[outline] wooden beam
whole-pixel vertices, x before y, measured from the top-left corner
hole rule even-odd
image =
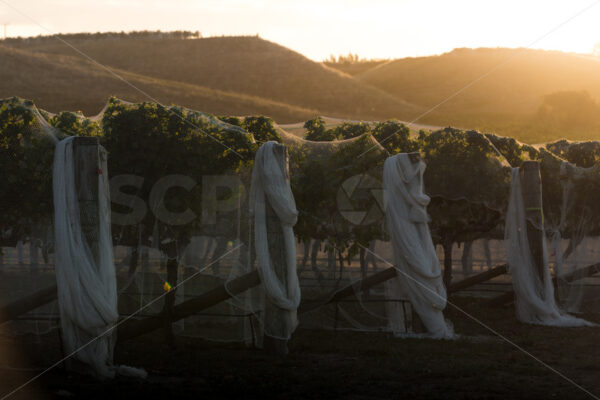
[[[395,267],[391,267],[349,285],[339,290],[332,295],[329,295],[318,300],[311,301],[310,304],[303,302],[300,306],[298,312],[299,314],[311,311],[327,304],[338,301],[346,297],[352,296],[356,293],[376,285],[384,282],[397,276]],[[484,282],[493,278],[507,273],[507,266],[504,264],[493,268],[489,270],[453,284],[448,288],[448,292],[453,293],[467,288],[479,283]]]
[[[596,263],[576,270],[562,276],[561,279],[569,283],[575,281],[589,277],[594,275],[600,272],[600,263]],[[514,301],[514,293],[511,289],[510,291],[492,299],[488,301],[488,306],[501,306],[510,302]],[[552,280],[555,287],[558,285],[557,277],[553,277]]]
[[[233,280],[227,286],[223,285],[193,299],[188,300],[174,307],[171,321],[175,321],[192,315],[217,304],[260,284],[260,279],[257,271],[253,271]],[[298,314],[304,313],[352,295],[358,291],[369,288],[395,277],[397,272],[393,266],[345,287],[323,299],[308,303],[303,301],[298,310]],[[117,336],[119,341],[127,340],[160,329],[163,325],[164,317],[159,313],[158,315],[137,320],[131,319],[125,321],[119,325]]]
[[[474,275],[463,280],[450,285],[448,289],[448,293],[453,293],[471,287],[475,285],[492,279],[496,277],[507,273],[507,265],[503,264],[481,273]]]
[[[332,295],[329,295],[320,299],[302,303],[298,310],[299,314],[311,311],[327,304],[335,302],[376,285],[384,282],[397,276],[395,267],[391,267],[349,285],[339,290]],[[504,264],[456,283],[450,286],[448,290],[451,293],[463,290],[474,285],[504,274],[507,272],[507,266]]]
[[[595,263],[597,264],[590,265],[571,272],[562,276],[561,279],[569,283],[575,281],[588,277],[592,276],[600,271],[600,263]],[[556,287],[557,283],[557,279],[555,276],[553,279],[553,283]]]
[[[231,281],[226,287],[222,285],[199,296],[174,306],[171,321],[173,322],[192,315],[217,304],[260,284],[260,279],[257,271],[253,271]],[[356,293],[384,282],[397,276],[395,267],[390,267],[349,285],[322,299],[308,302],[302,302],[298,310],[298,314],[309,312],[324,305],[339,301]],[[137,320],[131,319],[125,321],[119,325],[117,336],[119,341],[125,341],[161,328],[164,322],[164,317],[159,313],[158,315]],[[506,273],[506,265],[502,265],[457,283],[450,288],[450,292],[457,291]]]
[[[255,270],[207,292],[199,296],[174,306],[171,315],[171,323],[192,315],[217,304],[245,291],[260,284],[259,272]],[[118,341],[125,341],[161,328],[164,326],[164,318],[162,314],[137,320],[133,319],[124,320],[118,327],[117,334]]]
[[[535,273],[542,282],[545,276],[544,249],[543,243],[545,239],[544,234],[544,225],[542,205],[542,186],[540,170],[540,163],[537,161],[523,161],[521,168],[522,183],[521,189],[525,211],[527,236]]]

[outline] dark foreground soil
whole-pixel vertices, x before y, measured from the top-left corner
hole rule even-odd
[[[450,306],[446,316],[454,322],[456,331],[464,336],[458,340],[396,339],[386,334],[316,331],[299,328],[290,344],[290,354],[286,359],[275,358],[241,345],[222,344],[187,338],[178,338],[175,348],[168,347],[160,332],[116,345],[116,363],[142,367],[150,373],[147,381],[121,378],[106,382],[99,382],[87,377],[67,373],[60,364],[10,396],[5,396],[42,370],[14,370],[17,363],[24,368],[40,368],[42,362],[49,366],[48,355],[60,359],[59,339],[51,335],[36,341],[24,336],[17,340],[5,336],[2,340],[5,365],[0,365],[0,399],[45,399],[50,398],[120,399],[239,398],[325,399],[334,398],[363,399],[588,399],[600,394],[600,328],[554,328],[525,325],[516,322],[513,307],[489,308],[479,300],[459,298],[454,300],[461,307],[513,343],[509,343]]]

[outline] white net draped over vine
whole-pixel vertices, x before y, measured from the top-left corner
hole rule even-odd
[[[261,317],[265,335],[287,341],[298,325],[297,312],[301,297],[301,292],[296,269],[296,246],[293,228],[297,220],[298,213],[290,186],[287,157],[285,148],[276,142],[270,141],[261,146],[256,153],[252,176],[250,199],[250,213],[254,218],[254,241],[257,267],[266,299],[265,309]]]
[[[298,327],[305,329],[346,330],[368,332],[390,332],[386,310],[385,284],[381,283],[364,290],[360,288],[359,282],[378,270],[389,267],[377,257],[387,258],[391,254],[389,244],[381,240],[375,249],[375,243],[385,235],[383,227],[383,202],[381,176],[386,152],[371,135],[363,135],[350,139],[318,142],[302,139],[277,127],[282,143],[289,151],[291,184],[299,215],[297,224],[294,229],[297,240],[297,267],[302,293],[302,304]],[[373,237],[368,251],[353,243],[363,235]],[[402,306],[407,299],[393,299]],[[339,291],[345,293],[342,297],[335,297]]]
[[[163,313],[168,286],[179,284],[172,293],[175,306],[224,287],[239,277],[260,269],[263,284],[191,314],[171,324],[175,335],[259,345],[264,334],[288,339],[297,318],[298,329],[316,329],[391,332],[401,336],[412,331],[413,313],[419,313],[417,303],[422,303],[421,317],[427,325],[427,311],[432,315],[429,332],[452,332],[437,310],[443,308],[442,299],[426,298],[427,290],[417,293],[416,287],[401,287],[400,277],[364,289],[360,282],[393,266],[405,268],[443,298],[442,277],[453,282],[508,262],[504,236],[511,175],[509,165],[516,166],[525,159],[541,160],[546,237],[550,240],[548,260],[549,274],[557,276],[559,305],[568,312],[600,311],[600,296],[593,291],[600,286],[593,276],[573,280],[571,274],[600,260],[596,217],[600,212],[594,188],[598,168],[560,180],[560,164],[580,165],[572,159],[579,153],[548,144],[533,148],[506,138],[449,128],[407,136],[406,141],[390,147],[398,136],[391,129],[392,140],[377,142],[388,135],[361,134],[350,139],[317,142],[303,139],[303,122],[288,132],[273,124],[274,138],[238,122],[245,118],[216,117],[180,107],[165,107],[150,103],[136,104],[113,99],[97,117],[71,119],[69,115],[35,112],[40,126],[61,123],[65,129],[91,129],[81,134],[96,135],[109,154],[113,222],[112,239],[115,260],[119,312],[122,318],[142,319]],[[3,237],[16,236],[3,244],[6,278],[2,284],[14,298],[21,298],[55,282],[53,261],[55,254],[51,211],[39,217],[22,204],[22,214],[3,225]],[[399,225],[383,225],[386,216],[383,204],[384,160],[399,152],[419,151],[428,168],[423,172],[423,194],[431,199],[426,206],[413,208],[413,217],[430,215],[429,223],[414,223],[414,232]],[[260,144],[275,139],[289,151],[289,186],[293,193],[281,193],[282,204],[294,201],[298,220],[292,225],[293,207],[287,205],[280,216],[265,189],[265,232],[248,216],[252,174],[259,174],[259,165],[252,165]],[[176,213],[190,208],[197,216],[189,225],[172,225],[162,221],[149,193],[176,174],[192,178],[193,186],[168,188],[166,209]],[[59,322],[56,301],[4,325],[19,332],[52,333]],[[294,262],[302,301],[298,308],[299,292],[277,274],[278,281],[264,273],[274,257],[274,249],[263,245],[279,234],[285,274]],[[493,298],[512,288],[511,275],[503,275],[456,293]],[[147,209],[144,218],[124,226],[117,216],[134,210],[137,201]],[[286,330],[265,322],[267,314],[280,308],[289,317]],[[432,237],[399,252],[394,234],[412,244],[409,234]],[[216,207],[213,219],[205,217],[203,209],[212,196]],[[430,272],[447,258],[450,262],[449,275]],[[274,217],[286,221],[287,227],[272,233]],[[424,254],[412,267],[403,259],[416,252]],[[122,175],[136,176],[129,186],[118,186]],[[398,175],[389,181],[393,190],[404,181]],[[26,148],[32,159],[40,159],[35,146]],[[168,273],[174,263],[177,270],[177,282]],[[404,185],[410,201],[413,181]],[[32,193],[38,183],[23,182]],[[191,120],[197,129],[173,114]],[[401,211],[404,203],[389,201]],[[166,249],[172,243],[175,250],[169,253]],[[290,311],[298,307],[297,316]]]
[[[53,175],[55,245],[56,275],[58,290],[58,300],[63,342],[66,354],[90,366],[97,376],[110,379],[117,372],[124,374],[145,377],[145,371],[128,368],[121,368],[113,366],[113,354],[115,333],[113,328],[118,319],[116,281],[110,225],[110,200],[108,194],[108,182],[104,175],[107,171],[105,161],[96,165],[96,169],[102,172],[98,180],[98,252],[96,260],[82,229],[80,218],[80,210],[75,179],[75,164],[73,154],[73,136],[63,140],[56,145]]]
[[[581,150],[574,153],[579,156],[578,162],[584,161],[585,168],[562,159],[554,168],[560,171],[560,186],[555,189],[561,196],[561,203],[554,222],[549,228],[550,247],[557,286],[557,297],[562,308],[566,311],[573,313],[600,313],[600,295],[597,290],[598,284],[598,277],[594,276],[600,269],[600,253],[598,224],[596,215],[598,211],[598,200],[595,189],[598,181],[598,168],[590,163],[590,156],[586,157],[586,151],[580,151],[589,147],[596,148],[579,143],[566,143],[562,141],[558,143]],[[568,151],[560,155],[569,155]],[[594,145],[593,141],[587,145]]]
[[[403,153],[388,158],[384,164],[383,182],[386,210],[386,223],[394,253],[394,265],[397,271],[397,277],[388,283],[388,295],[392,298],[407,298],[432,337],[441,338],[453,337],[453,328],[444,318],[443,311],[446,306],[446,289],[443,284],[440,263],[435,250],[428,227],[428,217],[426,208],[431,198],[423,193],[423,175],[426,164],[420,160],[412,161],[407,153]],[[396,310],[389,317],[394,333],[404,332],[404,312]]]
[[[556,304],[553,285],[548,266],[546,244],[542,240],[544,265],[541,270],[541,277],[537,272],[531,253],[527,235],[525,208],[521,188],[520,168],[513,168],[511,175],[511,189],[508,209],[506,217],[505,230],[509,271],[512,277],[512,283],[515,294],[516,315],[520,321],[533,324],[568,327],[577,326],[591,326],[592,324],[582,319],[563,313]]]

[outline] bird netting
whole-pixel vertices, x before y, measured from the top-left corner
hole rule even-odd
[[[526,224],[531,223],[537,224],[541,222],[527,218],[521,183],[521,170],[513,167],[511,181],[511,194],[505,224],[509,272],[512,277],[512,283],[515,293],[515,301],[517,318],[523,322],[542,325],[563,326],[584,326],[593,325],[586,321],[564,313],[557,307],[547,259],[546,242],[542,240],[542,254],[541,265],[537,265],[532,251],[528,235],[531,235],[532,231]],[[543,232],[543,221],[541,224],[533,227]]]
[[[74,356],[67,361],[71,368],[81,372],[89,369],[90,373],[101,378],[112,378],[116,373],[141,377],[146,377],[145,371],[115,366],[113,360],[115,332],[114,327],[118,320],[116,282],[110,222],[110,203],[105,151],[92,143],[84,147],[82,141],[76,142],[74,137],[68,137],[56,144],[53,167],[54,233],[55,268],[62,341],[66,354]],[[74,360],[81,361],[83,366],[73,366]],[[78,143],[80,149],[74,150]]]
[[[254,218],[254,246],[256,253],[257,268],[266,297],[266,301],[262,323],[265,335],[282,340],[289,340],[298,323],[297,318],[297,309],[300,303],[301,294],[296,269],[296,246],[293,228],[297,221],[298,213],[290,185],[287,154],[283,146],[273,141],[269,141],[260,147],[256,153],[251,184],[250,213]]]
[[[297,316],[299,329],[326,329],[394,332],[400,334],[418,331],[409,293],[394,289],[389,269],[399,264],[385,222],[383,183],[385,159],[394,154],[419,151],[427,167],[423,174],[423,194],[430,198],[426,211],[431,242],[422,239],[431,268],[443,266],[441,278],[448,291],[461,279],[507,263],[504,235],[511,185],[511,167],[520,167],[523,161],[539,161],[543,186],[544,236],[548,242],[548,272],[557,279],[559,304],[569,311],[599,311],[593,265],[597,263],[597,146],[562,142],[533,147],[505,138],[449,128],[415,135],[395,121],[339,125],[336,135],[350,139],[312,142],[284,130],[265,117],[216,117],[196,111],[150,103],[133,104],[112,98],[99,115],[91,118],[72,112],[52,114],[37,110],[33,104],[17,99],[6,99],[0,105],[0,129],[3,146],[0,151],[6,179],[0,193],[4,210],[1,224],[5,303],[34,294],[56,282],[54,262],[57,238],[53,234],[51,173],[56,141],[67,136],[94,136],[106,148],[118,311],[123,323],[123,339],[158,330],[172,338],[181,335],[223,341],[238,341],[259,345],[270,327],[264,321],[268,312],[258,275],[251,275],[265,259],[264,243],[249,212],[252,180],[258,148],[272,140],[286,148],[289,182],[298,215],[293,229],[294,247],[288,229],[279,256],[290,259],[286,269],[295,262],[301,295]],[[4,323],[5,333],[57,334],[59,311],[54,301]],[[511,289],[510,277],[500,276],[469,291],[473,295],[492,297]],[[276,205],[269,204],[265,212],[291,223],[291,215],[279,215]],[[279,235],[270,231],[275,221],[266,216],[266,238]],[[263,243],[260,257],[255,250],[258,241]],[[266,291],[271,300],[284,297]],[[442,294],[438,276],[434,283]],[[295,296],[286,297],[296,306]]]
[[[387,283],[388,297],[408,299],[428,331],[434,337],[452,337],[453,331],[451,327],[445,320],[443,311],[446,306],[447,294],[443,283],[440,263],[435,250],[428,227],[429,217],[425,210],[431,198],[423,193],[423,174],[425,170],[425,163],[418,158],[405,152],[388,158],[385,163],[383,184],[385,192],[386,216],[387,227],[394,254],[394,264],[398,276]],[[389,317],[395,332],[402,332],[405,325],[403,310],[390,310]]]
[[[554,261],[555,278],[558,291],[557,296],[563,308],[568,311],[578,313],[584,312],[598,313],[600,297],[596,289],[598,282],[596,276],[599,256],[598,239],[598,186],[600,177],[598,173],[598,142],[572,143],[565,140],[549,144],[545,147],[553,153],[555,160],[552,164],[553,171],[560,175],[560,186],[553,188],[557,193],[556,198],[561,200],[555,212],[556,216],[548,230],[549,248]]]
[[[537,294],[551,291],[553,285],[557,290],[554,296],[546,295],[546,302],[556,297],[562,312],[598,312],[594,276],[598,257],[595,245],[597,239],[595,209],[596,183],[594,151],[598,147],[596,142],[580,143],[571,143],[564,140],[535,147],[518,143],[514,139],[500,138],[489,135],[494,143],[509,159],[513,167],[520,167],[524,161],[536,160],[539,164],[542,187],[542,210],[541,219],[526,218],[531,223],[543,226],[543,259],[538,262],[547,265],[545,269],[554,276],[549,283],[536,277],[529,282],[537,287]],[[533,288],[529,287],[525,291],[533,294]],[[513,218],[514,226],[521,226]],[[520,234],[513,231],[513,239]],[[588,307],[583,307],[584,297]],[[511,200],[520,200],[511,195]],[[569,160],[562,158],[569,156]],[[526,263],[527,259],[520,262]]]

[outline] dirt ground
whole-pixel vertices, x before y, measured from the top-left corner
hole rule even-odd
[[[178,338],[174,348],[167,346],[161,331],[116,345],[116,363],[146,368],[149,374],[147,381],[119,378],[112,381],[98,382],[88,377],[65,373],[62,363],[10,396],[5,395],[43,370],[14,370],[15,364],[22,368],[42,368],[59,359],[61,354],[58,335],[53,334],[40,338],[22,337],[18,339],[2,336],[4,361],[0,367],[0,399],[42,399],[65,398],[105,399],[134,398],[263,398],[431,399],[585,399],[594,397],[578,388],[576,384],[596,395],[600,394],[600,347],[596,345],[600,328],[552,328],[526,325],[516,322],[513,307],[490,308],[482,303],[482,299],[454,298],[453,302],[523,349],[519,350],[449,305],[446,314],[462,337],[453,341],[421,339],[399,339],[383,333],[333,332],[299,328],[290,343],[290,355],[284,359],[271,357],[258,350],[246,348],[242,345],[222,344],[196,339]]]

